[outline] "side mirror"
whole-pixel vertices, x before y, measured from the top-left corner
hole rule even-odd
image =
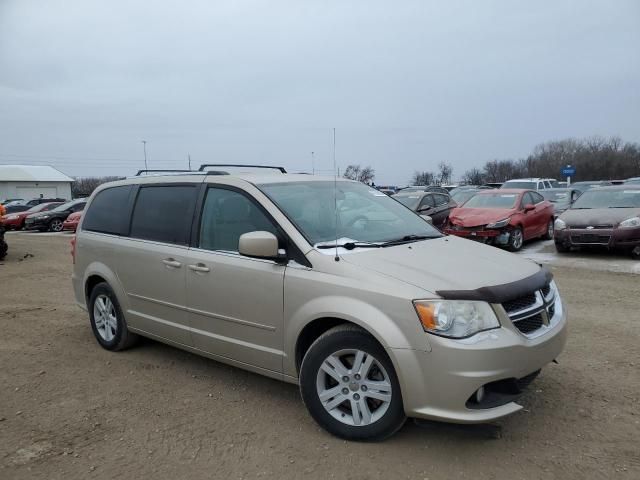
[[[427,215],[420,215],[420,217],[428,223],[432,225],[433,224],[432,217]]]
[[[269,259],[271,260],[282,261],[285,257],[279,253],[277,237],[272,233],[265,231],[254,231],[242,234],[239,238],[238,250],[241,255],[253,258]]]
[[[535,205],[531,204],[526,204],[524,207],[524,211],[527,212],[534,210],[535,210]]]

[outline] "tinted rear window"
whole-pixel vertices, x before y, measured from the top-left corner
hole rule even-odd
[[[152,186],[140,188],[133,213],[130,236],[137,238],[169,243],[184,245],[188,244],[189,235],[196,198],[197,189],[195,185],[183,186],[175,186]]]
[[[127,208],[130,194],[133,188],[130,184],[126,186],[114,187],[103,190],[97,194],[86,213],[82,228],[85,230],[120,235],[125,234],[128,222],[128,215]]]

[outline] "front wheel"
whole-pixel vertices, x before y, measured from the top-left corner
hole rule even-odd
[[[305,354],[300,371],[300,389],[303,400],[314,420],[325,429],[336,436],[350,440],[381,440],[394,434],[405,422],[405,417],[400,386],[393,366],[385,351],[375,339],[357,326],[343,325],[331,329],[316,340]]]
[[[63,222],[60,218],[55,218],[49,222],[49,230],[52,232],[61,232],[63,229]]]
[[[515,252],[520,250],[522,248],[524,241],[523,232],[521,227],[515,227],[511,232],[509,240],[507,247],[509,251]]]
[[[546,240],[552,240],[554,237],[554,220],[552,217],[548,222],[546,231],[544,236],[542,237]]]

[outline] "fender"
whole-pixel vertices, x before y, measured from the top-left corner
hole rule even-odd
[[[99,262],[92,262],[86,267],[82,283],[83,289],[83,293],[86,297],[86,287],[88,279],[92,276],[99,276],[103,278],[113,290],[117,298],[123,312],[129,311],[129,301],[125,291],[120,281],[115,273],[103,263]],[[127,323],[131,326],[136,326],[131,324],[129,319],[127,319]]]
[[[316,320],[324,318],[335,318],[345,320],[361,327],[372,335],[385,349],[395,365],[391,349],[417,349],[425,351],[430,351],[427,337],[419,326],[416,315],[411,306],[410,302],[402,303],[406,308],[407,322],[400,322],[391,318],[381,310],[370,304],[350,297],[340,296],[324,296],[315,298],[305,303],[292,313],[286,321],[284,346],[285,345],[284,373],[288,375],[297,376],[295,361],[295,350],[298,338],[305,327]],[[403,324],[407,327],[405,332],[400,328]],[[388,309],[393,311],[398,309]]]

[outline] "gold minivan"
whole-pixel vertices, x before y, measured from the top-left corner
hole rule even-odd
[[[299,385],[304,403],[315,420],[328,431],[347,440],[383,439],[397,431],[408,417],[463,423],[487,422],[517,411],[522,407],[515,402],[529,382],[564,349],[567,332],[566,312],[551,273],[533,262],[489,246],[443,234],[396,200],[362,183],[326,177],[281,172],[226,174],[220,171],[136,177],[100,186],[91,196],[75,237],[73,284],[78,305],[88,310],[91,328],[100,346],[115,351],[131,347],[141,335],[238,367]]]

